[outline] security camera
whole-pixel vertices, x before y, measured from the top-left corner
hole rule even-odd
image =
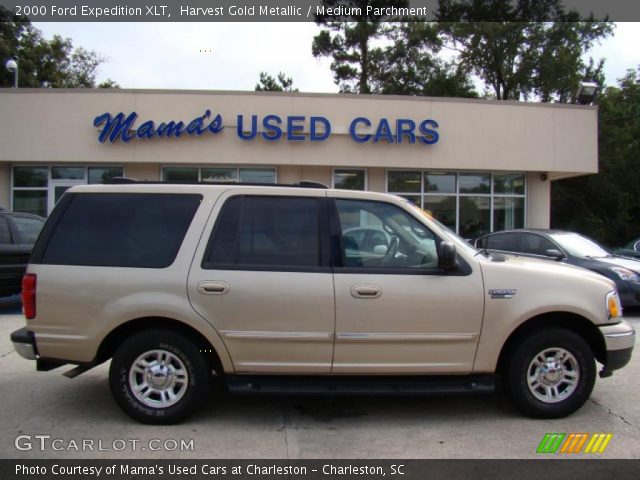
[[[17,57],[13,56],[6,62],[5,66],[9,72],[13,73],[16,72],[17,68],[18,68]]]

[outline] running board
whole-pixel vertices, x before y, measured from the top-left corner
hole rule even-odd
[[[250,375],[228,375],[225,379],[226,385],[230,393],[240,395],[257,394],[332,395],[416,395],[461,394],[471,393],[476,394],[491,393],[495,391],[495,377],[490,375],[466,376],[331,376],[284,376],[266,375],[262,376]]]

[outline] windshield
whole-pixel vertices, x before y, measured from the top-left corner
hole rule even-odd
[[[469,254],[474,255],[478,253],[478,250],[471,245],[458,235],[449,228],[428,214],[423,210],[417,206],[413,203],[407,200],[407,203],[423,218],[425,218],[434,223],[443,230],[445,230],[449,235],[451,240],[460,248],[466,250]]]
[[[572,256],[580,257],[584,258],[589,257],[605,257],[610,256],[609,252],[595,242],[581,235],[573,233],[555,233],[550,235],[550,237]]]

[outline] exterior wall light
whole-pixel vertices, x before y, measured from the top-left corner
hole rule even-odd
[[[18,58],[17,56],[13,56],[8,60],[6,61],[5,66],[8,71],[14,74],[14,88],[18,88]]]
[[[578,89],[576,94],[577,102],[582,105],[588,105],[592,104],[597,94],[599,87],[595,82],[581,82]]]

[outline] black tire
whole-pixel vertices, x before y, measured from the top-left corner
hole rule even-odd
[[[518,409],[533,418],[561,418],[571,414],[580,408],[588,399],[594,387],[596,375],[595,356],[586,341],[579,335],[569,330],[561,328],[553,328],[531,334],[522,340],[511,352],[507,358],[502,374],[503,388]],[[536,356],[546,351],[544,358],[552,358],[554,349],[560,349],[570,353],[574,358],[564,363],[566,367],[562,372],[572,372],[574,368],[578,370],[579,378],[574,387],[564,383],[559,383],[554,393],[561,392],[556,398],[548,401],[543,400],[538,397],[547,394],[548,379],[546,376],[543,383],[539,374],[530,376],[539,380],[540,386],[536,388],[535,384],[530,388],[528,381],[530,365],[532,372],[541,372],[533,363]],[[573,377],[576,373],[570,373]]]
[[[109,374],[111,392],[116,402],[128,416],[145,424],[176,424],[194,413],[210,393],[211,377],[211,367],[205,357],[199,350],[194,341],[182,333],[168,329],[143,330],[127,338],[117,349],[111,362]],[[140,369],[132,371],[135,362],[146,353],[150,353],[143,360],[152,359],[151,366],[146,369],[147,375],[140,373]],[[134,393],[134,385],[139,387],[146,384],[150,387],[141,389],[139,394]],[[155,381],[165,383],[156,389]],[[144,392],[148,392],[148,398],[140,399]],[[167,399],[171,395],[175,398]]]

